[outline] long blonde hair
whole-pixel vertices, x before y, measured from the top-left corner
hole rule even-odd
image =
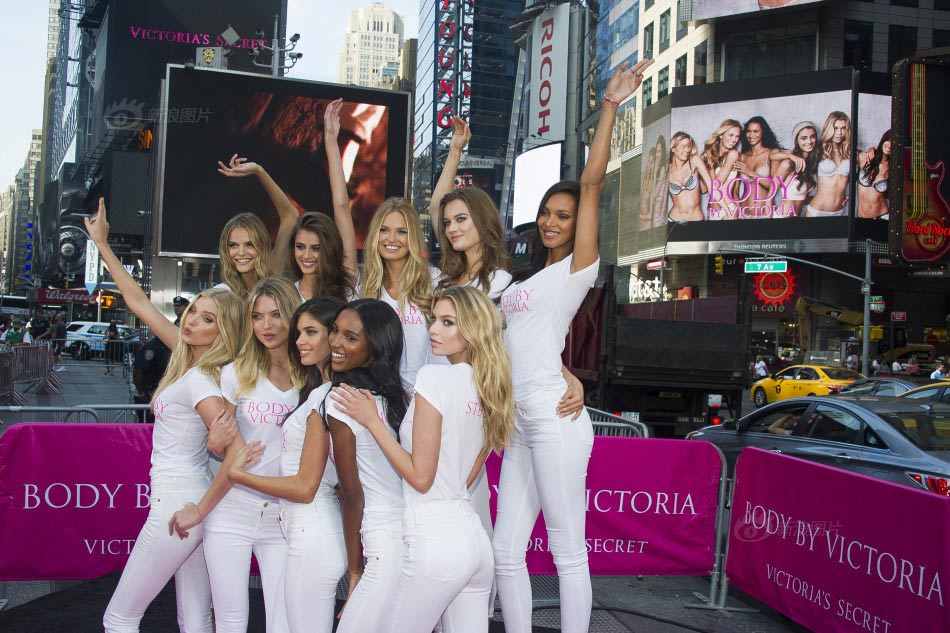
[[[821,131],[821,135],[822,157],[834,160],[836,151],[839,159],[850,159],[851,155],[851,125],[849,116],[843,112],[839,111],[831,111],[827,117]],[[847,124],[845,137],[838,148],[834,142],[834,124],[838,121],[843,121]]]
[[[271,367],[271,362],[268,350],[257,338],[253,331],[253,314],[256,302],[261,296],[269,296],[277,305],[281,319],[289,334],[292,316],[300,304],[300,297],[292,283],[283,277],[269,276],[258,281],[248,297],[245,311],[242,344],[240,352],[237,356],[234,365],[238,384],[235,396],[239,396],[252,392],[256,384],[262,377],[266,377]],[[293,388],[299,389],[306,383],[306,377],[302,369],[292,362],[289,367]]]
[[[251,242],[258,253],[254,269],[256,278],[260,279],[270,274],[270,254],[271,248],[270,239],[266,228],[260,218],[252,213],[245,212],[234,216],[225,224],[219,237],[219,253],[222,281],[241,297],[245,297],[249,294],[243,278],[228,255],[228,243],[233,230],[239,228],[247,229]]]
[[[463,337],[469,345],[469,361],[473,369],[473,378],[482,405],[485,442],[485,447],[499,451],[508,445],[514,433],[514,400],[510,359],[502,339],[501,316],[494,304],[481,291],[469,286],[455,286],[438,293],[433,300],[433,307],[438,300],[445,299],[451,301],[455,307],[458,327]]]
[[[244,302],[240,296],[228,290],[222,289],[209,289],[200,293],[192,299],[186,315],[195,309],[197,301],[203,298],[211,299],[217,307],[217,319],[218,335],[208,349],[195,361],[195,349],[181,339],[180,330],[177,342],[171,354],[167,368],[153,396],[153,402],[164,390],[183,376],[192,366],[196,366],[216,384],[220,383],[221,368],[234,359],[240,346],[243,332]]]
[[[709,138],[704,144],[704,150],[700,156],[713,177],[717,170],[722,166],[729,151],[723,147],[722,138],[730,129],[737,128],[740,132],[740,136],[742,131],[742,126],[739,121],[732,119],[726,119],[714,130]]]
[[[489,293],[492,274],[499,269],[509,269],[510,263],[498,210],[487,193],[477,188],[462,188],[450,192],[444,196],[440,202],[440,217],[445,218],[445,207],[452,201],[461,200],[466,206],[480,239],[481,264],[477,274],[478,285],[484,293]],[[468,268],[467,255],[463,252],[454,250],[446,235],[444,221],[442,225],[435,227],[442,249],[440,267],[443,277],[439,284],[440,290],[457,285]]]
[[[377,210],[372,219],[365,244],[363,272],[361,283],[361,298],[380,298],[386,278],[386,272],[383,260],[378,251],[379,235],[385,218],[391,213],[398,213],[403,217],[408,231],[408,256],[400,274],[398,296],[394,297],[403,312],[406,302],[414,305],[427,312],[431,301],[432,279],[429,266],[424,256],[425,250],[421,226],[417,213],[409,201],[403,198],[391,197],[384,201]]]

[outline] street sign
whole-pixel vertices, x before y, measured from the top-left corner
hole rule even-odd
[[[99,265],[99,250],[91,239],[86,242],[85,277],[85,286],[89,295],[94,292],[98,284],[99,279],[98,275]]]
[[[876,303],[872,302],[869,306],[870,311],[877,312],[884,312],[886,308],[884,302]]]
[[[907,311],[891,311],[891,322],[905,322],[907,319]]]
[[[763,273],[782,273],[787,272],[788,264],[787,260],[746,260],[744,263],[744,272],[756,274]]]
[[[646,264],[646,270],[659,270],[666,266],[666,259],[661,259],[659,260],[655,260],[651,261]]]

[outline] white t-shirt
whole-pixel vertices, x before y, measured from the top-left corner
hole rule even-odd
[[[359,477],[364,495],[364,505],[361,532],[382,528],[401,531],[403,508],[402,481],[400,477],[387,459],[369,430],[341,411],[331,399],[326,399],[326,416],[335,418],[349,427],[355,436],[356,456]],[[385,420],[385,406],[381,397],[376,396],[377,413]],[[387,423],[387,428],[395,438],[395,433]]]
[[[330,389],[330,383],[325,383],[311,392],[306,402],[285,418],[282,430],[282,442],[279,463],[279,474],[283,477],[296,475],[299,470],[303,447],[310,414],[315,411],[322,416],[323,403]],[[334,487],[338,482],[335,468],[332,461],[328,458],[323,476],[319,485],[316,497],[335,497]]]
[[[565,339],[571,322],[589,290],[595,284],[599,270],[599,259],[587,267],[572,274],[570,270],[573,254],[560,261],[544,268],[524,281],[510,285],[501,297],[501,309],[507,323],[504,335],[505,344],[511,358],[514,395],[516,399],[522,399],[534,391],[556,389],[563,391],[567,387],[561,372],[562,365],[561,356],[565,346]]]
[[[767,366],[764,360],[760,360],[756,362],[754,367],[756,375],[759,377],[764,377],[768,376]]]
[[[473,369],[468,363],[459,363],[448,366],[427,365],[420,369],[416,383],[416,397],[423,397],[442,414],[442,425],[439,455],[435,479],[429,491],[422,494],[404,482],[403,493],[407,507],[431,500],[469,499],[466,483],[478,456],[484,446],[482,407],[473,378]],[[413,418],[416,402],[414,397],[400,428],[400,443],[407,451],[412,452]]]
[[[397,299],[390,296],[386,289],[382,287],[379,299],[391,306],[396,313],[403,327],[404,346],[400,364],[400,374],[404,388],[411,393],[416,379],[416,374],[425,363],[430,351],[428,327],[424,312],[414,304],[406,302],[402,311]]]
[[[155,421],[153,432],[150,477],[171,476],[193,477],[200,476],[209,476],[208,457],[206,445],[208,433],[207,427],[195,408],[200,402],[210,397],[221,397],[221,388],[197,367],[192,367],[184,375],[158,394],[152,404]]]
[[[503,292],[510,284],[513,276],[507,271],[502,269],[498,269],[489,276],[490,288],[487,294],[488,298],[494,301],[501,297]],[[433,354],[429,345],[429,351],[427,360],[427,364],[446,365],[451,364],[447,357]],[[473,280],[461,285],[481,289],[481,287],[477,280]],[[436,284],[442,277],[441,276],[436,280]]]
[[[296,407],[299,397],[298,390],[293,388],[282,392],[265,377],[260,377],[253,390],[238,397],[237,392],[238,383],[233,362],[222,369],[221,382],[221,393],[228,402],[236,405],[236,417],[239,431],[246,442],[259,441],[265,448],[259,463],[248,469],[249,473],[272,477],[279,476],[279,463],[281,454],[282,426],[287,415]],[[244,486],[235,485],[232,492],[269,500],[277,499]]]

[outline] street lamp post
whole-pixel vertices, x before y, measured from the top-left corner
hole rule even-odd
[[[671,222],[667,233],[661,258],[661,262],[659,280],[659,286],[657,294],[657,301],[660,301],[661,294],[665,301],[664,279],[664,275],[666,268],[666,260],[669,238],[674,229],[678,226],[686,224],[686,221],[681,221],[677,222]]]
[[[279,14],[274,14],[273,38],[270,46],[262,44],[262,49],[271,53],[270,63],[259,62],[260,51],[256,49],[250,51],[253,64],[258,67],[269,68],[272,76],[278,77],[281,70],[286,71],[294,67],[303,54],[298,52],[293,52],[300,38],[299,33],[294,33],[289,39],[289,45],[282,46],[279,36]],[[286,52],[290,60],[289,64],[282,64],[282,55]],[[258,37],[264,37],[263,30],[257,32]]]

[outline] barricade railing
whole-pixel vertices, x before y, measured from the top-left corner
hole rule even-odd
[[[13,401],[15,393],[15,356],[13,350],[4,350],[0,352],[0,402],[8,402]]]
[[[617,437],[638,437],[645,438],[649,437],[649,432],[648,428],[644,423],[632,420],[590,407],[586,407],[594,427],[594,431],[595,435]]]
[[[62,384],[52,370],[52,351],[47,343],[9,346],[0,353],[0,402],[11,403],[15,405],[23,404],[26,400],[16,389],[17,385],[25,386],[25,390],[60,392]]]
[[[80,423],[140,423],[145,421],[146,415],[150,410],[150,404],[81,404],[74,406],[0,406],[0,424],[15,424],[25,422]]]

